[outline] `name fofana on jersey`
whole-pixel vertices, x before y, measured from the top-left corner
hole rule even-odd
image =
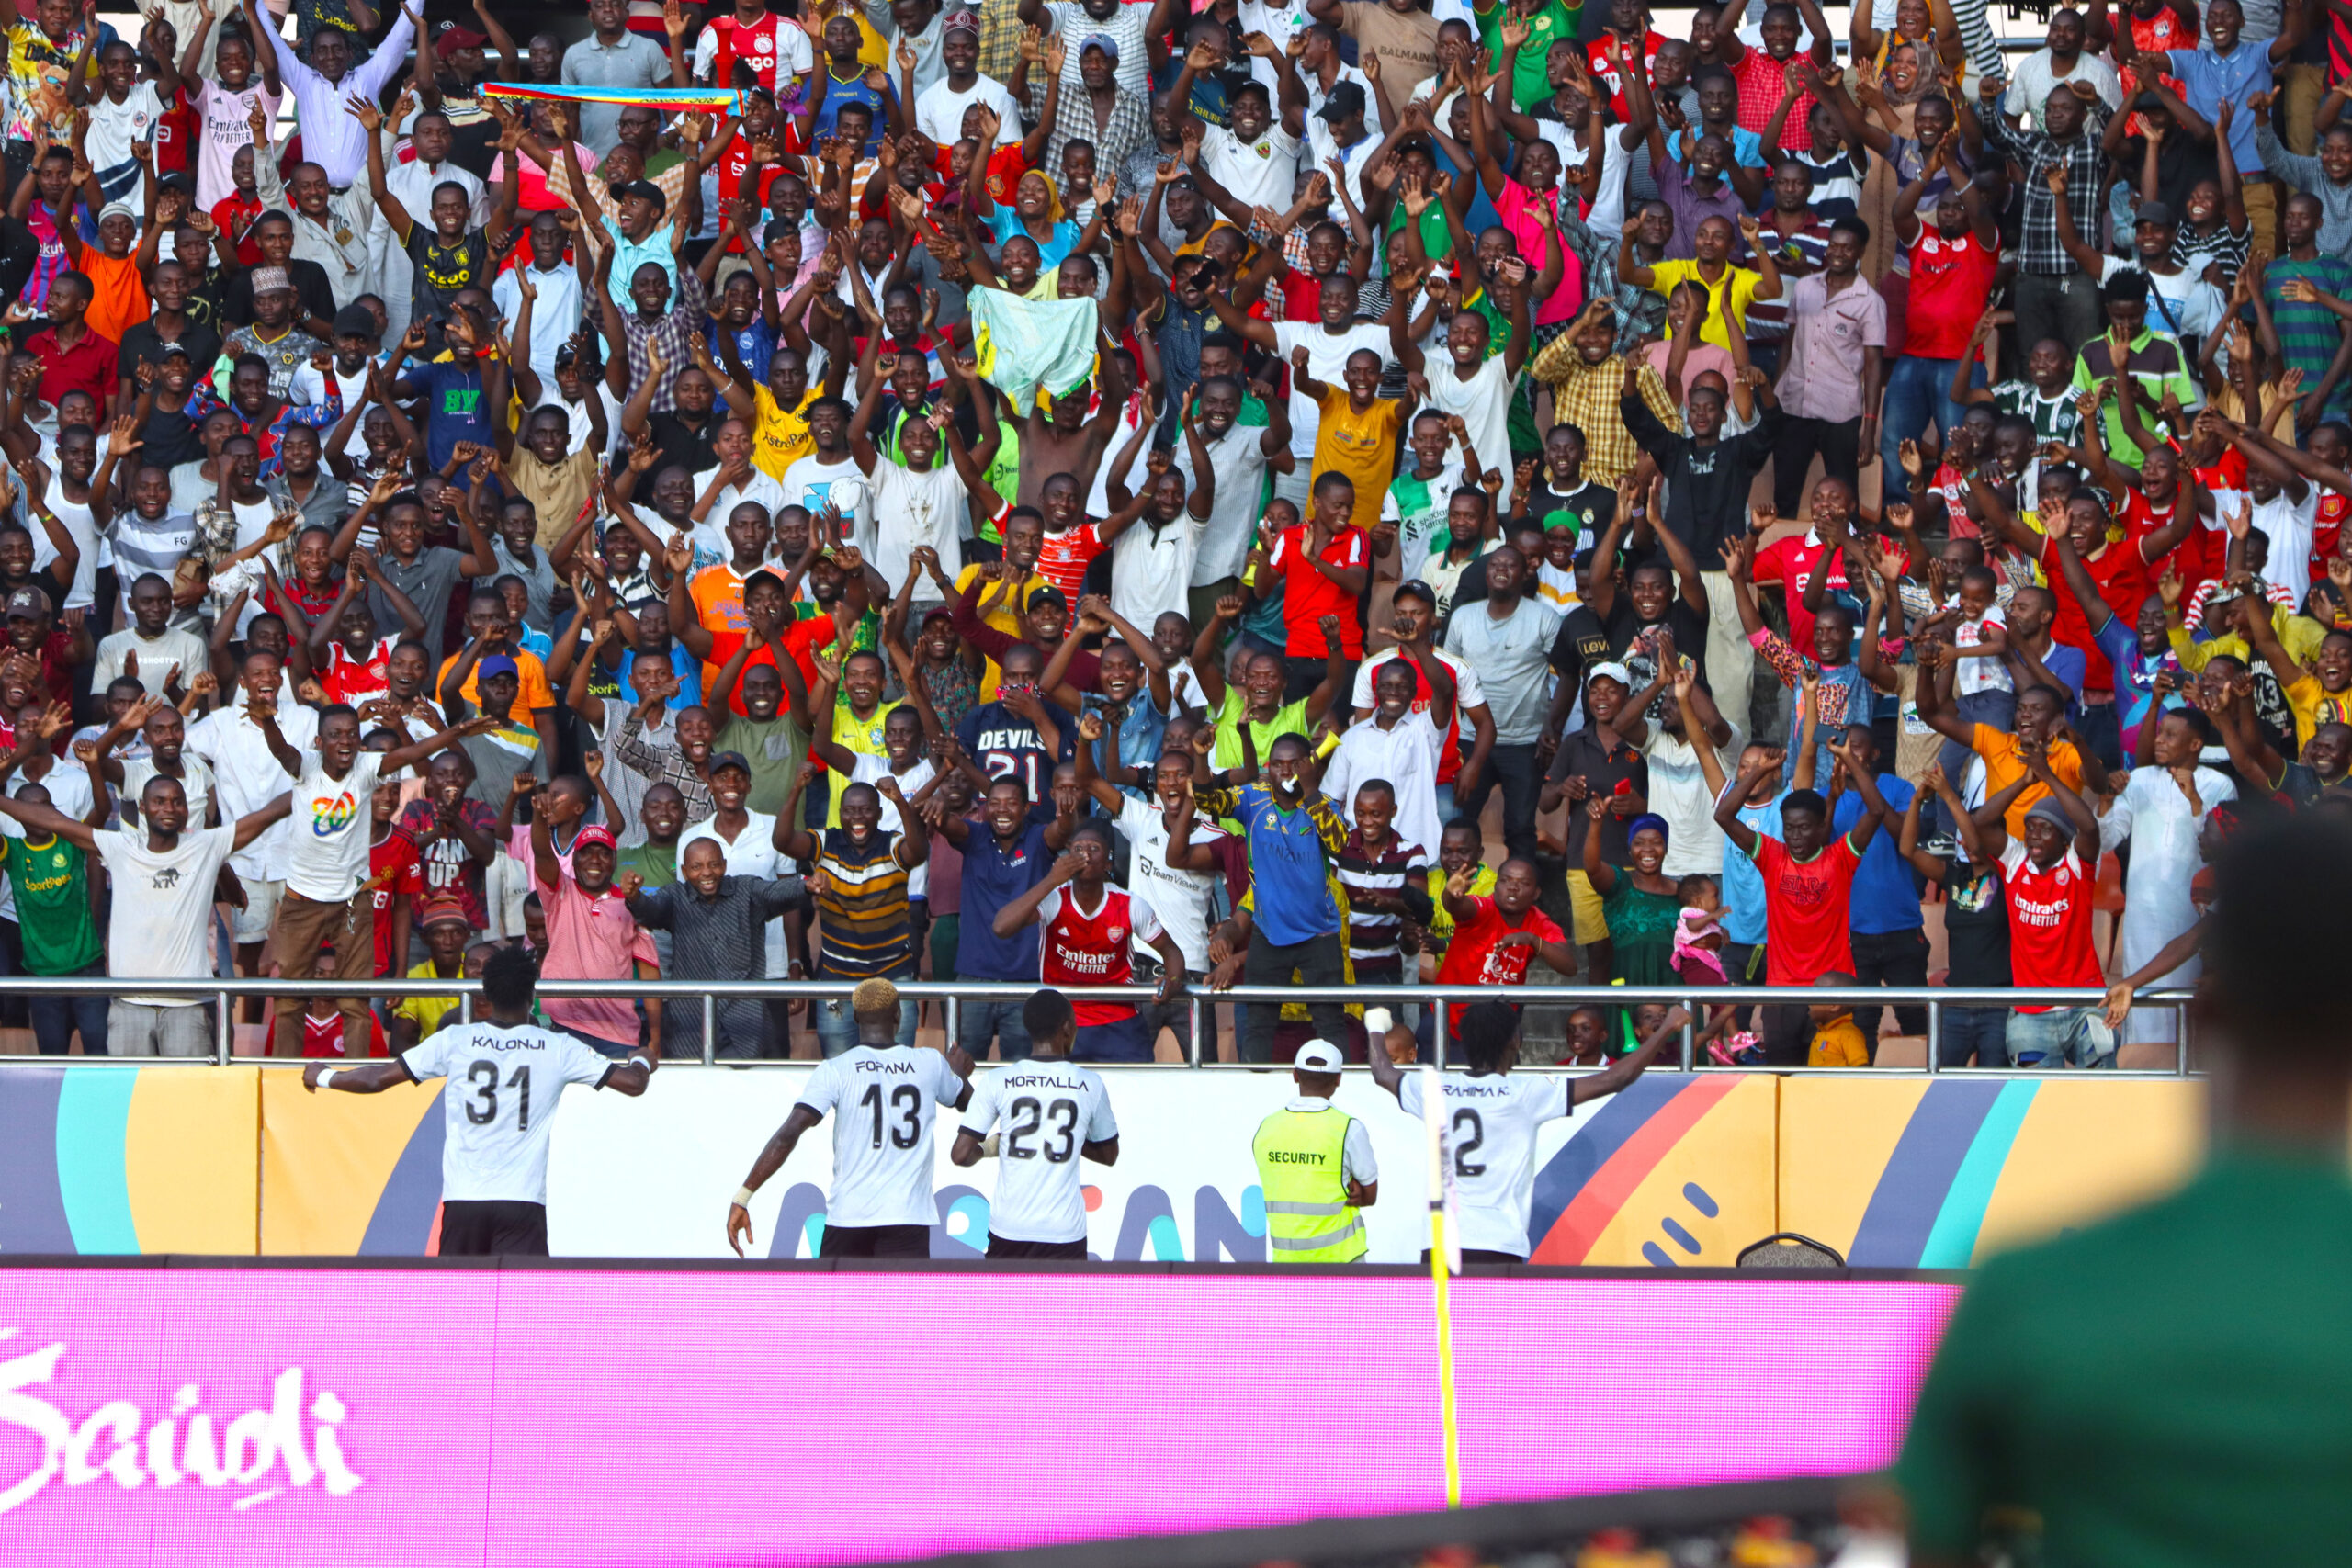
[[[40,1461],[0,1489],[0,1516],[29,1502],[52,1483],[76,1487],[107,1480],[127,1492],[152,1483],[165,1490],[190,1480],[207,1487],[256,1487],[230,1505],[241,1510],[317,1482],[330,1496],[346,1496],[364,1483],[345,1460],[338,1432],[348,1410],[334,1392],[322,1389],[305,1404],[304,1369],[291,1366],[276,1375],[269,1404],[222,1420],[202,1408],[203,1390],[193,1381],[176,1388],[168,1412],[150,1424],[135,1402],[110,1398],[79,1419],[26,1390],[51,1382],[68,1349],[57,1342],[0,1362],[0,1428],[16,1427],[40,1440]],[[0,1340],[17,1331],[0,1329]]]

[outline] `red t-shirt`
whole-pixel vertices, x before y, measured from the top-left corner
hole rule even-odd
[[[1283,299],[1283,321],[1286,322],[1317,322],[1321,320],[1319,303],[1323,279],[1309,270],[1292,267],[1286,269],[1279,283]]]
[[[398,639],[388,637],[379,639],[366,658],[355,657],[340,639],[329,644],[327,665],[322,672],[322,682],[330,701],[356,705],[388,693],[388,661]]]
[[[1973,326],[1990,295],[1998,257],[1968,231],[1957,239],[1946,239],[1934,226],[1932,212],[1923,212],[1923,230],[1912,247],[1908,308],[1904,352],[1913,356],[1951,360],[1965,353]]]
[[[738,198],[750,161],[750,149],[745,133],[739,131],[719,157],[717,167],[719,195],[722,200],[730,201]],[[762,167],[756,202],[763,210],[768,205],[771,186],[783,172],[780,165],[768,164]],[[729,245],[730,253],[740,254],[745,247],[741,236],[729,233]]]
[[[1308,524],[1302,524],[1278,536],[1269,567],[1283,573],[1284,581],[1283,615],[1286,628],[1285,654],[1291,658],[1325,658],[1325,640],[1318,624],[1321,615],[1333,615],[1339,619],[1343,657],[1353,661],[1363,656],[1363,630],[1356,621],[1354,599],[1311,564],[1306,550]],[[1368,540],[1363,529],[1348,524],[1334,532],[1318,558],[1327,564],[1344,569],[1367,567],[1369,558]]]
[[[1825,972],[1853,970],[1849,933],[1849,903],[1852,883],[1861,862],[1848,835],[1841,835],[1810,861],[1798,862],[1780,840],[1758,834],[1753,857],[1766,891],[1768,984],[1775,987],[1814,985]]]
[[[421,859],[415,845],[406,835],[395,829],[382,842],[370,844],[370,875],[364,886],[370,896],[373,914],[374,974],[379,977],[405,974],[405,955],[391,953],[393,899],[404,894],[413,902],[422,898],[424,889]]]
[[[1472,895],[1473,916],[1457,921],[1438,974],[1439,986],[1478,985],[1508,986],[1524,984],[1534,950],[1532,945],[1497,946],[1504,936],[1517,932],[1529,932],[1543,942],[1558,944],[1567,941],[1560,927],[1539,908],[1532,907],[1515,922],[1504,914],[1491,897]],[[1448,1030],[1457,1037],[1468,1002],[1449,1003]]]
[[[2334,491],[2323,488],[2320,491],[2315,515],[2312,551],[2309,562],[2309,581],[2314,584],[2327,580],[2326,563],[2337,555],[2343,524],[2352,513],[2352,500]]]
[[[733,64],[739,59],[752,66],[760,85],[773,93],[776,88],[779,60],[778,31],[784,28],[799,28],[797,21],[772,13],[747,27],[731,15],[716,16],[707,27],[718,35],[713,59],[713,82],[722,89],[734,85]]]
[[[2103,986],[2103,974],[2091,942],[2096,885],[2071,843],[2061,859],[2046,871],[2032,864],[2022,838],[2012,838],[2002,857],[2011,931],[2012,983],[2020,987],[2076,987]],[[2018,1012],[2053,1011],[2047,1007],[2019,1007]]]
[[[264,209],[258,199],[245,200],[233,194],[212,206],[210,215],[220,234],[232,241],[240,264],[249,269],[261,265],[261,255],[252,231]]]
[[[1101,903],[1091,914],[1079,908],[1074,886],[1048,893],[1038,909],[1042,983],[1068,993],[1078,1025],[1084,1027],[1120,1022],[1136,1016],[1134,1005],[1121,1001],[1091,1002],[1080,999],[1088,987],[1132,984],[1131,933],[1148,937],[1161,929],[1150,907],[1133,905],[1129,893],[1106,885]]]
[[[2178,501],[2161,508],[2153,505],[2137,488],[2128,489],[2116,516],[2125,534],[2125,542],[2139,547],[2150,584],[2162,577],[2167,566],[2177,570],[2182,579],[2185,595],[2193,594],[2198,586],[2220,573],[2225,536],[2222,530],[2201,520],[2170,553],[2160,559],[2150,558],[2143,543],[2149,536],[2171,525],[2177,516]]]
[[[1819,561],[1827,552],[1827,545],[1810,529],[1806,533],[1787,536],[1758,552],[1753,576],[1754,582],[1779,581],[1784,583],[1784,597],[1791,627],[1790,644],[1802,654],[1812,657],[1815,616],[1803,604],[1804,589]],[[1851,590],[1842,552],[1826,580],[1826,592]],[[1905,570],[1911,564],[1905,553]]]
[[[835,640],[835,627],[830,615],[820,615],[787,626],[781,634],[781,642],[801,669],[804,683],[813,685],[818,678],[812,652],[829,647]],[[713,643],[705,675],[706,683],[714,682],[717,674],[745,641],[747,633],[718,626],[708,627]],[[774,649],[762,644],[746,658],[743,672],[759,666],[775,667]],[[738,716],[746,715],[740,698],[741,674],[736,688],[725,694],[728,712]],[[718,694],[707,687],[704,695],[706,705],[716,701]]]
[[[1090,520],[1058,534],[1047,533],[1043,537],[1036,567],[1036,571],[1061,591],[1074,611],[1088,565],[1107,547],[1102,540],[1096,525]]]
[[[1630,119],[1630,111],[1625,98],[1611,39],[1605,36],[1586,43],[1589,72],[1607,87],[1611,94],[1611,105],[1615,119],[1621,123]],[[1645,33],[1643,45],[1645,73],[1652,73],[1657,54],[1667,41],[1667,36],[1653,30]]]
[[[157,123],[153,139],[153,164],[158,175],[187,171],[189,155],[198,118],[188,93],[183,86]]]
[[[2096,556],[2082,558],[2082,564],[2104,600],[2126,626],[2135,626],[2143,603],[2153,587],[2140,540],[2129,537],[2120,542],[2109,542]],[[2053,592],[2058,606],[2050,629],[2053,640],[2082,650],[2086,659],[2085,689],[2091,692],[2112,689],[2112,668],[2099,650],[2082,607],[2071,592]],[[2055,574],[2055,563],[2044,560],[2045,572]]]
[[[339,1010],[322,1019],[306,1012],[303,1016],[304,1034],[302,1055],[305,1059],[342,1059],[345,1055],[343,1018]],[[381,1022],[370,1016],[370,1055],[379,1058],[388,1057],[390,1054]]]

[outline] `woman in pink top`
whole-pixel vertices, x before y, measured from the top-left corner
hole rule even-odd
[[[1515,172],[1506,175],[1493,149],[1506,141],[1483,98],[1472,97],[1468,109],[1471,147],[1483,186],[1496,209],[1500,226],[1510,232],[1532,276],[1548,265],[1547,245],[1559,251],[1560,281],[1548,296],[1535,301],[1534,324],[1539,328],[1571,321],[1583,307],[1582,260],[1559,239],[1556,219],[1562,196],[1559,150],[1547,141],[1540,140],[1520,145]]]

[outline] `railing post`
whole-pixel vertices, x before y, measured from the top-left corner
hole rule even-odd
[[[1448,1052],[1448,1020],[1445,998],[1441,998],[1431,1004],[1435,1009],[1432,1023],[1433,1054],[1435,1065],[1441,1072],[1446,1070]]]
[[[218,994],[218,1010],[216,1018],[216,1064],[224,1067],[232,1064],[232,1054],[234,1021],[230,993],[223,991]]]
[[[1926,1004],[1925,1064],[1926,1071],[1931,1075],[1939,1073],[1940,1036],[1939,1004],[1932,998]]]
[[[1696,1063],[1695,1041],[1698,1007],[1695,998],[1686,998],[1683,1004],[1686,1016],[1680,1033],[1680,1069],[1686,1073],[1695,1070]]]
[[[702,1064],[707,1066],[715,1066],[715,1017],[716,997],[714,992],[706,990],[701,998],[702,1009]]]
[[[1196,1070],[1203,1066],[1204,1055],[1204,1028],[1211,1015],[1197,992],[1188,988],[1187,993],[1189,1051],[1190,1066]]]
[[[2185,1077],[2189,1074],[2190,1048],[2188,1032],[2189,1010],[2186,1003],[2176,1002],[2173,1006],[2175,1010],[2177,1044],[2176,1076]]]
[[[953,994],[944,998],[943,1021],[945,1045],[954,1046],[958,1043],[960,1032],[960,999]]]

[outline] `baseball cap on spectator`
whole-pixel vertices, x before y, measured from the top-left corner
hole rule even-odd
[[[948,607],[943,604],[935,604],[927,610],[922,616],[922,624],[927,625],[935,620],[953,621],[954,614]]]
[[[349,335],[374,339],[379,334],[374,315],[362,305],[346,305],[337,311],[333,321],[333,331],[337,337]]]
[[[277,291],[292,291],[293,288],[288,269],[277,266],[260,266],[250,273],[252,295],[257,296]]]
[[[481,659],[477,665],[476,673],[478,680],[485,681],[502,674],[516,677],[519,681],[519,666],[512,657],[501,653]]]
[[[194,177],[187,170],[166,172],[158,177],[159,187],[176,188],[185,192],[194,192]]]
[[[1437,606],[1437,596],[1430,584],[1419,579],[1404,581],[1393,591],[1392,601],[1410,597],[1418,598],[1433,609]]]
[[[1031,592],[1026,602],[1028,607],[1033,608],[1042,604],[1065,610],[1069,607],[1068,598],[1057,586],[1048,583]]]
[[[2166,228],[2174,226],[2176,220],[2172,208],[2159,200],[2143,201],[2137,209],[2134,219],[2136,225],[2154,225]]]
[[[454,897],[443,895],[427,899],[424,904],[419,922],[420,928],[427,930],[438,924],[454,923],[471,929],[471,922],[461,903]]]
[[[1114,63],[1117,62],[1120,57],[1120,49],[1116,40],[1107,34],[1098,32],[1090,35],[1082,40],[1080,47],[1081,55],[1088,50],[1099,50],[1105,53]]]
[[[175,341],[160,344],[154,352],[158,362],[175,356],[193,359],[192,352],[185,345]]]
[[[1324,1074],[1339,1074],[1343,1067],[1344,1058],[1337,1046],[1325,1040],[1316,1039],[1307,1042],[1299,1048],[1294,1060],[1294,1067],[1300,1072]]]
[[[13,619],[20,616],[38,617],[51,614],[50,602],[45,592],[37,587],[25,587],[13,592],[6,600],[4,612],[6,619]]]
[[[723,768],[732,767],[749,775],[752,772],[751,765],[742,752],[729,750],[714,752],[709,759],[708,772],[714,775]]]
[[[1322,107],[1316,111],[1316,117],[1328,122],[1365,112],[1367,100],[1363,86],[1351,82],[1341,82],[1334,86],[1327,96]]]
[[[617,202],[635,197],[650,201],[659,209],[666,207],[666,198],[659,186],[650,181],[639,179],[626,183],[614,191],[614,200]]]
[[[1592,667],[1585,673],[1585,683],[1588,688],[1594,680],[1606,677],[1614,681],[1630,691],[1634,688],[1634,682],[1627,666],[1618,662],[1604,662]]]
[[[447,62],[461,51],[481,49],[489,42],[485,34],[451,22],[444,22],[433,46],[438,60]]]
[[[617,850],[616,839],[608,828],[599,824],[585,827],[580,829],[573,841],[572,852],[575,856],[581,849],[599,844],[609,850]]]

